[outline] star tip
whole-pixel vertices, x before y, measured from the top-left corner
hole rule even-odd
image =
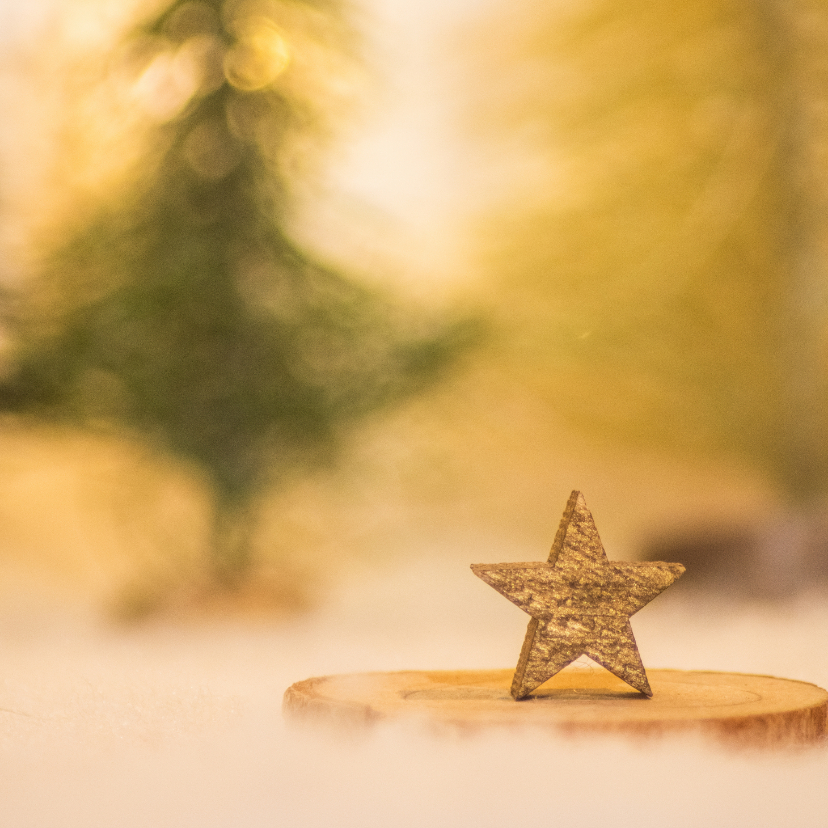
[[[686,572],[686,568],[683,564],[679,563],[670,563],[670,571],[673,577],[673,583],[677,580]]]
[[[484,564],[471,564],[470,569],[475,576],[487,583],[491,585],[492,581],[490,575],[491,567]]]

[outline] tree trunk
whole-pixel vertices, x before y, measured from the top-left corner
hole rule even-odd
[[[223,588],[234,589],[249,574],[253,561],[252,551],[253,525],[252,509],[245,503],[229,502],[217,496],[213,509],[212,534],[210,540],[210,562],[213,576],[217,584]]]

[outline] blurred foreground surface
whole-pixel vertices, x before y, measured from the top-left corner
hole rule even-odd
[[[480,584],[462,563],[425,556],[380,573],[369,568],[345,577],[325,610],[289,621],[227,619],[187,623],[158,620],[132,629],[104,626],[69,602],[39,607],[20,592],[16,603],[7,596],[0,611],[0,788],[4,823],[25,828],[167,827],[348,826],[490,826],[553,821],[572,826],[604,824],[673,825],[823,825],[828,812],[823,791],[828,762],[828,746],[795,753],[734,753],[697,741],[556,740],[529,733],[504,733],[458,739],[435,738],[417,726],[385,728],[357,738],[285,729],[279,711],[284,688],[301,678],[328,673],[413,668],[470,668],[513,665],[523,636],[526,616]],[[636,636],[646,665],[767,673],[828,685],[828,663],[821,655],[828,632],[828,602],[819,594],[776,605],[733,604],[665,595],[634,618]]]

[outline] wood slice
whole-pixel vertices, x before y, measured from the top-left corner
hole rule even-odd
[[[363,728],[382,721],[417,718],[440,730],[463,731],[510,727],[570,734],[618,732],[647,736],[681,732],[698,732],[744,746],[780,746],[813,743],[825,738],[828,709],[828,692],[814,684],[766,676],[730,673],[669,670],[647,671],[654,694],[650,700],[603,669],[566,668],[522,701],[514,701],[509,692],[514,670],[417,671],[340,675],[312,678],[293,684],[284,695],[283,713],[288,721]]]

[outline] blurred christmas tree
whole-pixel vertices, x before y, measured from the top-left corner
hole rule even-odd
[[[221,581],[234,583],[250,565],[251,512],[257,495],[295,466],[333,458],[344,430],[360,417],[430,383],[461,345],[468,329],[463,324],[431,323],[318,262],[290,237],[289,224],[301,142],[327,128],[313,84],[336,83],[329,57],[349,36],[337,3],[326,0],[175,0],[129,37],[126,60],[139,85],[149,89],[155,121],[128,185],[76,226],[48,259],[40,278],[21,295],[12,368],[0,391],[0,406],[11,412],[79,425],[110,424],[190,463],[207,474],[214,498],[214,571]]]

